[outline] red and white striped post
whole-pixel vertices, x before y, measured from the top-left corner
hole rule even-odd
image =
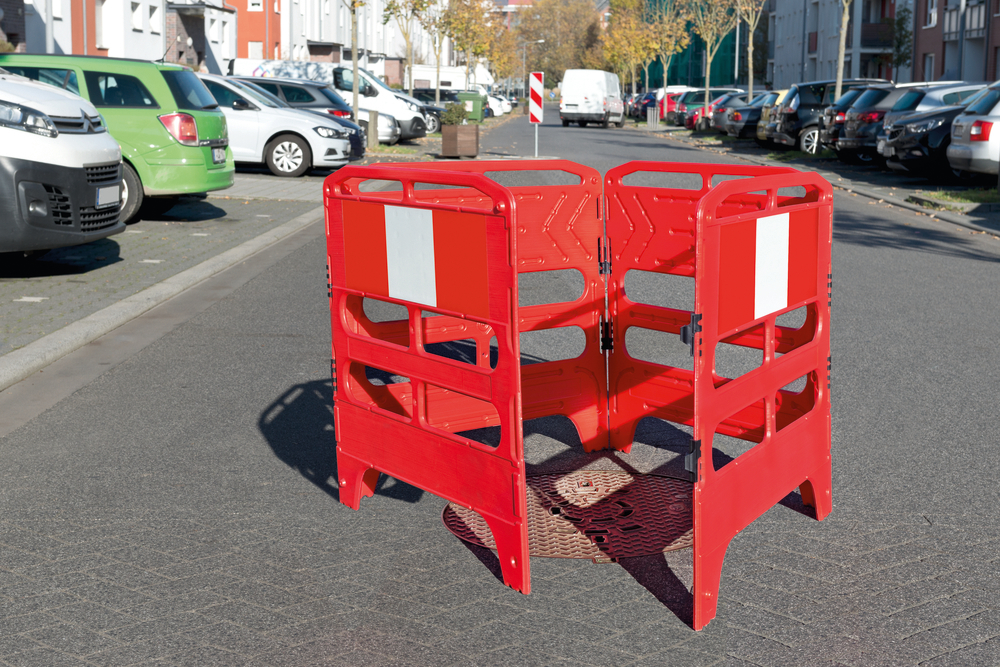
[[[535,157],[538,157],[538,126],[542,123],[543,117],[544,72],[532,72],[530,75],[529,120],[535,126]]]

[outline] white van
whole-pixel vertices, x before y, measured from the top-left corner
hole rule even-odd
[[[230,62],[230,74],[240,76],[283,77],[313,80],[331,84],[348,103],[352,104],[353,72],[351,68],[330,63],[298,61],[266,60],[237,58]],[[426,136],[426,122],[422,110],[422,103],[386,86],[373,75],[359,68],[360,79],[359,88],[359,108],[374,111],[394,117],[401,130],[400,138],[406,139]]]
[[[0,144],[3,156],[0,160],[0,253],[37,251],[87,243],[123,231],[126,227],[120,220],[122,171],[120,145],[107,133],[102,117],[91,103],[72,93],[48,84],[34,81],[0,69]]]
[[[567,126],[572,122],[576,122],[583,128],[589,123],[596,123],[606,127],[613,122],[619,127],[623,127],[625,121],[624,108],[618,75],[612,73],[598,70],[571,69],[565,71],[561,84],[560,116],[563,126]]]

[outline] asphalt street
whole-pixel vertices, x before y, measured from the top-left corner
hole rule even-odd
[[[700,633],[690,629],[691,551],[604,564],[565,559],[532,559],[532,593],[527,597],[502,586],[496,556],[458,541],[441,523],[442,499],[386,477],[357,513],[339,503],[329,374],[330,336],[322,224],[314,224],[176,297],[0,394],[0,415],[17,414],[0,432],[0,665],[55,665],[328,665],[980,665],[1000,664],[1000,474],[990,460],[998,428],[993,372],[1000,369],[995,301],[1000,240],[857,196],[835,194],[833,263],[833,513],[822,523],[807,517],[791,496],[737,536],[728,549],[717,618]],[[536,472],[571,465],[672,473],[687,447],[684,432],[662,422],[643,424],[630,455],[584,456],[566,421],[553,417],[525,424],[529,470]],[[560,126],[552,110],[540,132],[540,154],[570,159],[604,171],[631,159],[712,163],[725,157],[628,131]],[[523,117],[496,128],[484,139],[492,154],[532,153],[533,131]],[[524,360],[564,358],[575,343],[569,335],[525,340]],[[524,284],[526,297],[551,302],[579,288],[562,276],[546,284]],[[635,349],[653,358],[665,351],[639,341]]]

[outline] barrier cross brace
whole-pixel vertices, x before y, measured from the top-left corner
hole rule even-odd
[[[480,513],[492,531],[506,585],[530,593],[523,428],[524,420],[562,414],[574,424],[584,450],[630,450],[638,423],[652,416],[691,429],[691,448],[683,460],[693,488],[693,628],[700,629],[715,616],[723,558],[731,538],[796,487],[821,520],[831,509],[829,342],[833,190],[820,176],[785,168],[634,162],[612,169],[603,178],[591,168],[560,160],[348,166],[327,178],[324,187],[333,350],[334,404],[340,501],[357,510],[382,472]],[[569,269],[583,276],[583,293],[569,302],[520,305],[518,275]],[[584,349],[576,358],[521,365],[520,335],[569,327],[583,331]],[[642,302],[625,288],[631,272],[655,274],[693,283],[693,301],[680,308]],[[627,336],[632,329],[678,336],[690,349],[689,361],[667,365],[631,356]],[[728,349],[755,350],[760,364],[732,378],[724,373]],[[751,448],[730,459],[713,442],[721,436],[745,441]],[[372,301],[406,312],[400,320],[375,321]],[[465,359],[442,356],[441,343],[464,347]],[[693,177],[697,188],[663,187]],[[395,183],[395,190],[370,189],[373,181]],[[504,180],[530,184],[502,186]]]

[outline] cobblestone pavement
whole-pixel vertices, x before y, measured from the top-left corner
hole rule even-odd
[[[717,618],[699,634],[690,629],[691,550],[600,565],[585,561],[533,558],[531,596],[503,587],[494,553],[465,546],[441,526],[442,499],[386,477],[357,513],[339,504],[329,377],[329,316],[322,270],[325,245],[319,236],[238,290],[0,441],[0,664],[6,666],[345,666],[699,665],[756,666],[1000,665],[1000,478],[990,461],[998,426],[992,370],[1000,364],[992,337],[998,325],[992,303],[1000,262],[1000,246],[989,236],[956,233],[952,227],[908,211],[884,209],[840,193],[835,198],[834,297],[834,513],[821,523],[808,518],[794,493],[737,536],[728,549]],[[548,418],[525,425],[530,471],[595,467],[675,472],[688,444],[682,430],[661,422],[645,422],[630,455],[581,455],[579,443],[560,418]],[[582,146],[565,156],[600,168],[629,159],[705,160],[700,150],[647,145],[612,130],[544,127],[545,141]],[[492,151],[531,143],[526,121],[516,119],[490,137]],[[611,147],[598,159],[587,153],[602,142]],[[562,351],[540,347],[538,357]]]

